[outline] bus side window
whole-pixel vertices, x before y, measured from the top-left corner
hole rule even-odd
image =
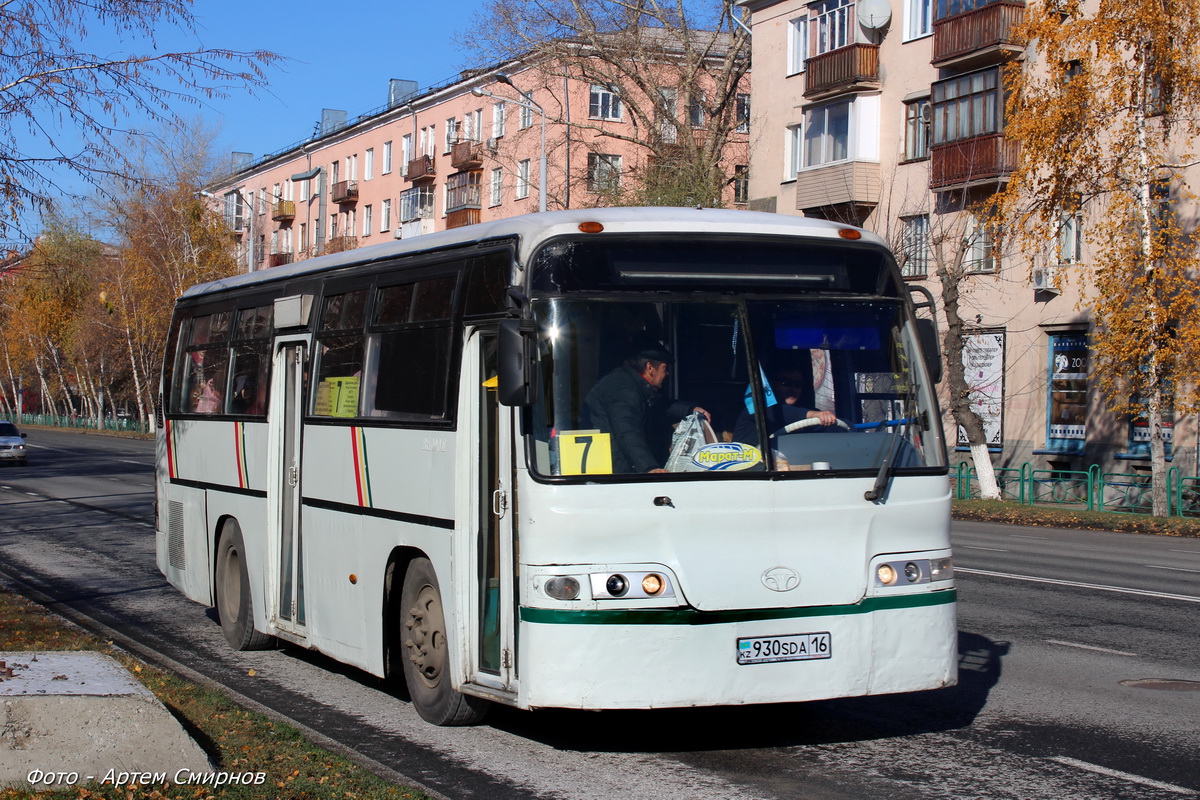
[[[360,385],[363,369],[364,336],[362,330],[368,290],[364,289],[326,297],[317,349],[316,385],[312,408],[313,416],[342,417],[354,417],[358,415]]]
[[[368,368],[363,409],[364,415],[419,421],[446,418],[452,336],[453,302],[458,279],[456,274],[399,285],[379,288],[372,334],[369,338]]]
[[[236,343],[233,348],[232,355],[230,390],[227,400],[227,411],[232,414],[263,417],[266,413],[271,364],[270,352],[273,312],[272,304],[259,307],[239,310],[234,333]]]
[[[179,397],[180,412],[194,414],[223,414],[229,363],[229,350],[227,342],[229,331],[229,312],[220,312],[208,315],[198,316],[194,319],[182,369],[182,387]]]
[[[465,317],[501,314],[506,309],[506,291],[509,286],[512,260],[509,251],[498,251],[469,259],[467,267],[464,309],[463,313]]]

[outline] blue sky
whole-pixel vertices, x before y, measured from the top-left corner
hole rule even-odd
[[[117,39],[113,33],[93,28],[93,37],[80,45],[81,49],[104,54],[220,48],[235,50],[270,50],[289,59],[268,71],[269,85],[253,95],[238,90],[225,100],[206,101],[200,107],[182,106],[178,113],[187,119],[198,115],[220,129],[218,152],[248,152],[258,157],[309,137],[324,108],[345,110],[351,118],[386,104],[389,78],[415,80],[421,89],[444,83],[473,62],[458,41],[486,0],[401,0],[392,4],[369,0],[341,0],[331,5],[262,3],[243,0],[197,0],[192,7],[198,22],[194,33],[162,28],[155,42]],[[82,181],[66,178],[62,183],[71,191],[89,191]]]

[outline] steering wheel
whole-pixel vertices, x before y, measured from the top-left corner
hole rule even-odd
[[[785,426],[780,430],[773,434],[771,438],[774,438],[779,435],[793,432],[804,429],[823,425],[818,417],[812,417],[796,421]],[[839,418],[835,421],[836,426],[848,431],[853,430],[852,426],[843,420]]]

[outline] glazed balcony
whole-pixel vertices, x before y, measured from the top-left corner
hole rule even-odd
[[[291,222],[295,216],[295,202],[290,200],[281,200],[273,203],[272,216],[273,220],[279,222]]]
[[[431,182],[436,177],[435,162],[434,157],[429,155],[421,155],[408,162],[408,167],[406,173],[406,179],[414,183]]]
[[[879,45],[855,43],[809,58],[806,63],[806,86],[803,95],[809,99],[817,99],[848,92],[880,88],[879,61]]]
[[[400,202],[400,223],[406,223],[421,219],[429,219],[433,217],[434,205],[434,188],[430,186],[418,186],[401,192],[399,196]]]
[[[1017,166],[1019,148],[1016,142],[1007,139],[1001,134],[991,134],[932,147],[930,152],[931,160],[931,173],[930,188],[935,191],[946,191],[984,184],[1001,183],[1007,180]]]
[[[482,143],[468,140],[453,144],[451,150],[451,168],[458,170],[478,169],[482,167],[484,149]]]
[[[334,203],[355,203],[358,199],[358,188],[357,181],[351,180],[335,182],[331,190],[331,198]]]
[[[970,11],[938,20],[934,23],[933,66],[961,70],[1002,62],[1021,52],[1023,48],[1014,39],[1013,30],[1024,19],[1025,3],[1020,0],[999,0]]]

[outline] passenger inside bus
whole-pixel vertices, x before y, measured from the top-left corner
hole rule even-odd
[[[669,449],[673,424],[692,412],[698,412],[711,421],[710,413],[691,402],[673,400],[660,392],[674,359],[670,352],[658,342],[646,342],[636,349],[623,363],[600,380],[587,395],[584,402],[585,426],[610,434],[612,442],[612,468],[614,473],[662,473]]]

